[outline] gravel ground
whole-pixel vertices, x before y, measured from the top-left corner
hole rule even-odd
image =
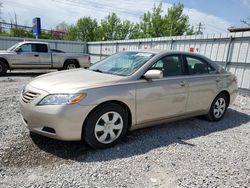
[[[0,78],[0,187],[172,187],[250,187],[250,97],[239,96],[222,121],[213,123],[200,119],[194,118],[136,131],[130,133],[123,142],[115,147],[103,150],[92,150],[82,142],[63,142],[50,139],[29,133],[22,123],[18,106],[19,94],[22,88],[30,79],[38,74],[11,73],[8,77]]]

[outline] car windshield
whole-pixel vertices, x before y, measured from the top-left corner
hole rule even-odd
[[[123,53],[119,53],[111,56],[91,66],[89,69],[94,71],[108,74],[112,74],[124,76],[128,76],[132,74],[136,71],[150,59],[152,58],[154,54],[150,53],[140,52],[125,52]]]
[[[7,51],[14,51],[14,49],[20,44],[18,43],[14,45],[7,49]]]

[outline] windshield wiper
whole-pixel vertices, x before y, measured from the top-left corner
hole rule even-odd
[[[99,69],[89,69],[96,72],[102,73],[104,72]]]

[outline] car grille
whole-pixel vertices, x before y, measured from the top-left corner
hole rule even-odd
[[[22,94],[22,98],[23,102],[28,103],[29,103],[41,94],[38,93],[29,91],[26,91],[26,92]]]

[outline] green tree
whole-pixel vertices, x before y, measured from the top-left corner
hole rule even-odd
[[[130,37],[128,38],[133,39],[143,38],[144,37],[144,33],[141,31],[141,27],[139,23],[135,23],[137,24],[134,24],[131,26]]]
[[[92,17],[82,17],[84,18],[80,18],[77,22],[76,25],[73,25],[67,26],[66,31],[64,37],[65,40],[75,40],[86,41],[86,42],[90,41],[94,41],[97,39],[98,33],[98,24],[96,20],[91,18]]]
[[[9,35],[9,36],[14,37],[22,37],[22,38],[24,37],[31,38],[33,37],[31,32],[26,30],[22,28],[14,27],[15,28],[11,28]]]
[[[111,14],[106,17],[106,18],[101,20],[100,31],[105,41],[106,40],[115,40],[119,38],[119,32],[121,24],[120,22],[121,22],[117,15],[114,13]]]
[[[149,37],[157,37],[170,36],[174,36],[186,34],[193,34],[193,29],[194,28],[189,25],[189,19],[187,15],[183,14],[184,5],[183,7],[183,5],[179,3],[180,4],[175,4],[167,10],[166,14],[164,16],[163,14],[162,3],[157,6],[155,4],[152,10],[145,13],[141,19],[140,23],[140,27],[139,32],[137,28],[137,33],[136,35],[144,38]]]
[[[192,31],[192,27],[191,29],[189,23],[189,18],[188,16],[183,14],[184,5],[179,3],[178,4],[174,4],[172,7],[168,9],[167,13],[164,18],[165,33],[164,34],[168,36],[176,36],[186,34],[191,32]]]
[[[41,39],[54,39],[51,33],[52,32],[44,31],[42,29],[41,34],[39,37]]]
[[[95,41],[96,39],[96,33],[98,25],[97,21],[96,20],[91,18],[92,17],[84,17],[79,19],[76,25],[77,31],[77,39],[83,41]]]
[[[69,40],[73,41],[77,40],[77,27],[73,25],[72,25],[68,27],[65,33],[64,38],[65,40]]]
[[[161,15],[163,11],[162,8],[162,4],[157,5],[159,6],[154,5],[152,12],[149,11],[145,13],[141,19],[140,26],[143,34],[141,35],[144,37],[159,37],[163,36],[164,30],[164,19],[162,15]]]
[[[99,29],[101,36],[102,39],[105,40],[122,40],[128,38],[130,38],[130,35],[132,35],[132,30],[133,24],[129,21],[127,20],[121,21],[121,19],[114,13],[110,14],[108,16],[101,20],[100,28]]]

